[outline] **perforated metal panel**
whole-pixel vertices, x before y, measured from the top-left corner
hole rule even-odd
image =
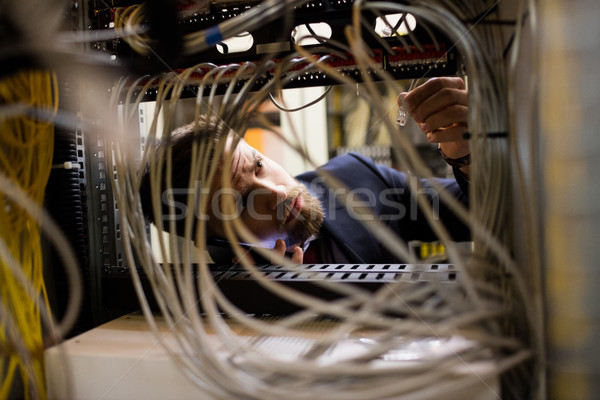
[[[284,282],[325,280],[350,283],[382,283],[398,281],[415,282],[424,280],[453,281],[457,278],[454,265],[450,264],[305,264],[292,269],[279,265],[266,265],[258,268],[267,278]],[[223,266],[214,266],[213,271],[215,280],[253,280],[252,274],[243,267],[238,265],[227,265]]]

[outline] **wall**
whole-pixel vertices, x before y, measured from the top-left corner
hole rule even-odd
[[[600,302],[597,285],[600,280],[599,255],[600,219],[600,138],[598,131],[600,116],[597,108],[600,103],[600,80],[597,75],[600,70],[600,29],[597,18],[600,13],[600,3],[594,0],[571,1],[563,0],[548,0],[540,3],[540,30],[539,43],[542,53],[540,63],[541,93],[540,122],[543,151],[545,244],[546,305],[548,314],[549,364],[549,382],[550,397],[554,399],[587,399],[598,398],[600,391],[600,364],[598,340],[600,336]]]

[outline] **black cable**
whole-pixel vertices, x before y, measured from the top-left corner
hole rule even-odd
[[[488,132],[486,133],[482,133],[479,135],[484,136],[487,138],[507,138],[508,136],[508,132]],[[467,140],[471,139],[473,135],[469,132],[465,132],[462,137]]]

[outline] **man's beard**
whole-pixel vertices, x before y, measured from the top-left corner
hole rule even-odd
[[[278,211],[279,227],[280,231],[287,234],[286,242],[287,246],[300,245],[304,243],[307,239],[319,232],[324,218],[324,213],[320,201],[308,191],[304,185],[298,184],[289,191],[285,201],[281,203],[282,207]],[[285,224],[291,212],[295,199],[301,194],[302,206],[300,212],[296,217],[294,222],[291,228],[286,229]]]

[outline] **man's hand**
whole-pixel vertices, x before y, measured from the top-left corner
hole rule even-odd
[[[291,257],[293,262],[299,264],[303,264],[303,250],[299,246],[295,246],[292,250]],[[274,251],[278,253],[282,256],[286,256],[286,250],[287,250],[285,242],[281,239],[277,239],[274,249]]]
[[[426,136],[428,141],[434,143],[440,143],[441,151],[449,158],[456,159],[465,156],[470,152],[469,143],[463,136],[468,129],[468,93],[463,80],[457,77],[433,78],[408,93],[404,92],[399,94],[397,102],[399,106],[403,106],[417,123]],[[468,174],[468,166],[461,169]]]
[[[299,246],[295,246],[291,252],[291,256],[292,262],[299,264],[303,264],[303,250]],[[282,257],[290,255],[285,253],[287,249],[286,246],[285,241],[281,239],[277,239],[273,250],[277,253]],[[254,264],[255,262],[249,250],[242,255],[243,259],[249,263]],[[240,259],[236,257],[232,259],[232,263],[236,264],[240,264]]]

